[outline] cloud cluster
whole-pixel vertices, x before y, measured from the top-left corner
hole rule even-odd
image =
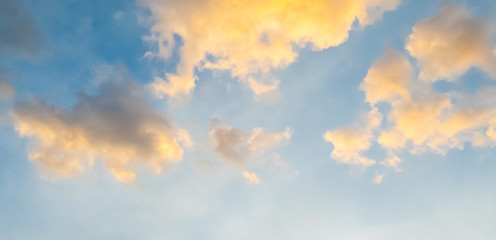
[[[291,128],[286,128],[285,131],[277,133],[264,133],[262,128],[254,128],[249,132],[245,132],[238,128],[232,128],[218,119],[213,119],[211,125],[210,136],[215,152],[224,160],[237,165],[245,167],[250,163],[248,162],[269,148],[276,146],[284,140],[290,140],[292,132]]]
[[[19,135],[29,137],[33,145],[28,158],[39,163],[42,168],[57,177],[68,177],[83,171],[85,166],[91,165],[96,160],[101,160],[105,166],[119,181],[132,181],[135,177],[135,170],[142,165],[159,173],[170,163],[182,160],[183,150],[179,143],[189,148],[193,144],[187,132],[175,126],[164,116],[140,97],[138,89],[129,82],[113,81],[103,82],[97,95],[90,95],[83,93],[78,95],[77,103],[70,109],[58,108],[37,100],[16,105],[12,111],[15,121],[16,129]]]
[[[465,73],[470,67],[479,67],[491,74],[496,65],[492,63],[495,58],[490,41],[490,34],[487,30],[487,23],[470,17],[467,11],[460,6],[449,5],[432,18],[422,21],[414,27],[407,46],[410,54],[418,59],[421,70],[417,80],[415,78],[413,68],[406,56],[391,50],[373,64],[369,70],[361,86],[373,111],[377,110],[377,103],[382,102],[389,104],[392,108],[387,115],[387,122],[385,126],[376,124],[377,120],[369,117],[369,126],[377,127],[376,134],[370,133],[370,127],[364,129],[356,128],[344,128],[326,133],[326,140],[332,142],[334,146],[332,156],[337,162],[371,165],[372,161],[360,161],[364,157],[358,153],[368,150],[374,140],[388,152],[388,157],[380,164],[399,170],[400,159],[397,155],[398,151],[406,149],[415,154],[431,151],[442,154],[453,148],[463,148],[464,142],[470,142],[475,146],[488,146],[496,143],[496,88],[484,87],[474,94],[457,92],[441,93],[434,90],[431,85],[434,81],[453,78]],[[345,144],[342,139],[349,139]]]
[[[233,77],[237,77],[253,89],[255,94],[263,94],[277,89],[279,81],[270,76],[270,70],[282,68],[295,61],[298,48],[311,46],[315,51],[338,45],[347,40],[348,33],[357,18],[361,26],[371,24],[382,16],[383,12],[395,9],[401,0],[353,0],[349,1],[333,0],[314,0],[304,1],[282,0],[243,0],[239,1],[223,0],[191,0],[179,1],[141,0],[143,4],[151,10],[155,23],[151,30],[152,34],[144,39],[155,43],[159,47],[146,55],[157,55],[164,58],[170,58],[175,48],[180,47],[180,60],[175,74],[167,74],[165,79],[156,78],[152,86],[159,95],[187,95],[195,86],[195,69],[200,70],[204,68],[230,70]],[[179,35],[183,42],[177,42],[174,35]]]

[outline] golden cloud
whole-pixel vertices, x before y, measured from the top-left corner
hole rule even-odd
[[[83,171],[85,166],[92,165],[95,160],[101,160],[107,169],[120,181],[132,181],[135,177],[135,169],[140,166],[146,166],[159,174],[170,163],[182,160],[183,150],[179,143],[189,147],[193,144],[187,132],[174,126],[169,120],[140,97],[138,89],[128,82],[104,82],[100,88],[100,92],[96,95],[79,94],[77,102],[70,110],[48,105],[41,101],[34,101],[16,105],[12,111],[15,121],[17,131],[21,136],[30,137],[33,148],[29,154],[29,158],[39,163],[41,168],[57,177],[65,177],[72,176]]]
[[[368,150],[371,145],[371,141],[374,136],[372,131],[380,125],[382,117],[377,108],[373,108],[368,114],[367,125],[360,127],[346,127],[333,131],[327,131],[324,136],[325,141],[333,143],[334,148],[331,154],[331,158],[335,159],[339,163],[354,165],[369,166],[375,164],[375,160],[362,156],[362,152]]]
[[[380,123],[380,118],[368,117],[368,127],[348,127],[325,133],[326,140],[333,143],[335,147],[331,156],[339,162],[371,165],[375,160],[364,158],[359,153],[369,149],[372,142],[376,142],[388,151],[388,157],[380,164],[400,170],[399,165],[401,161],[396,152],[407,149],[415,155],[429,150],[442,154],[453,148],[463,148],[464,142],[472,142],[473,146],[483,146],[494,145],[496,138],[496,101],[494,88],[484,87],[474,94],[469,94],[456,92],[442,93],[435,91],[427,80],[456,77],[465,72],[470,66],[478,66],[491,73],[492,69],[486,68],[494,56],[490,47],[486,44],[488,39],[484,21],[469,18],[466,10],[459,6],[450,5],[441,10],[439,14],[421,22],[415,27],[407,45],[410,54],[418,58],[421,68],[418,81],[414,79],[412,67],[405,55],[389,50],[371,66],[360,88],[365,92],[366,100],[376,112],[378,102],[384,102],[390,105],[391,109],[387,115],[387,124],[383,127]],[[373,128],[379,133],[376,137],[372,133]]]
[[[159,95],[187,95],[195,86],[196,77],[195,69],[200,70],[204,68],[230,70],[233,77],[237,77],[252,88],[255,94],[264,94],[277,87],[278,80],[272,78],[252,80],[257,74],[270,75],[271,70],[285,67],[296,60],[298,49],[310,45],[315,51],[338,45],[345,42],[356,18],[364,26],[372,23],[381,17],[383,12],[395,9],[401,0],[352,0],[348,1],[332,0],[309,0],[305,1],[283,0],[242,0],[238,1],[224,0],[194,0],[176,1],[142,0],[143,4],[151,10],[155,22],[151,30],[152,34],[144,39],[158,44],[157,51],[149,52],[145,55],[155,55],[165,58],[170,58],[174,49],[179,45],[174,36],[179,35],[183,41],[179,51],[180,61],[175,74],[167,74],[165,79],[157,78],[151,85]]]

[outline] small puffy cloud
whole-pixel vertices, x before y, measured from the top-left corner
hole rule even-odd
[[[352,126],[346,127],[332,131],[327,131],[324,136],[325,141],[333,143],[334,148],[331,154],[331,158],[335,159],[339,163],[351,165],[369,166],[375,164],[375,160],[362,156],[362,152],[368,150],[371,145],[371,141],[374,136],[372,131],[380,125],[382,117],[377,108],[373,108],[368,114],[366,126],[357,126],[359,127]]]
[[[255,172],[244,171],[243,173],[243,177],[245,177],[251,185],[252,184],[259,184],[260,182],[259,178],[258,177]]]
[[[496,55],[493,51],[495,47],[492,43],[491,30],[488,23],[480,19],[471,17],[470,12],[460,5],[446,5],[438,14],[428,19],[421,21],[414,27],[407,43],[406,48],[413,57],[417,58],[421,68],[419,79],[433,82],[440,79],[453,80],[465,73],[470,67],[478,67],[494,77],[496,77]]]
[[[0,102],[3,101],[7,101],[13,98],[15,94],[15,91],[13,87],[10,83],[9,81],[4,80],[0,80]]]
[[[223,160],[242,166],[247,166],[251,160],[268,149],[276,146],[280,144],[285,140],[290,140],[292,132],[290,128],[286,128],[285,131],[277,133],[264,133],[263,128],[255,128],[248,132],[244,132],[243,130],[236,128],[232,128],[221,122],[220,120],[214,119],[212,122],[212,127],[210,131],[210,138],[215,151]]]
[[[387,167],[389,167],[394,168],[397,172],[401,171],[401,169],[399,166],[400,162],[401,164],[401,159],[397,156],[393,154],[390,153],[388,157],[383,161],[382,160],[381,164]]]
[[[409,87],[413,78],[413,70],[411,65],[403,55],[393,50],[388,50],[384,56],[376,61],[369,70],[363,82],[360,87],[366,93],[366,101],[373,105],[380,101],[394,101],[399,98],[408,100],[410,98],[409,91]]]
[[[0,3],[0,27],[1,31],[0,38],[0,55],[7,53],[14,53],[23,55],[29,58],[35,58],[38,54],[40,45],[45,44],[45,39],[41,33],[38,30],[32,17],[28,11],[22,6],[21,1],[13,0],[2,0]]]
[[[85,166],[91,166],[95,160],[101,160],[107,169],[120,181],[132,181],[135,177],[135,169],[141,166],[147,167],[158,173],[162,171],[170,163],[182,160],[183,150],[179,143],[189,146],[193,144],[188,133],[172,124],[168,118],[151,106],[139,96],[139,89],[129,82],[107,81],[100,86],[99,93],[95,95],[80,93],[76,103],[70,110],[49,105],[38,100],[18,104],[12,110],[18,135],[30,138],[32,145],[29,155],[30,159],[39,163],[42,169],[57,177],[65,177],[72,176],[83,171]]]
[[[383,175],[376,173],[372,181],[377,184],[381,184],[382,182],[382,178],[383,180],[384,175]]]
[[[230,70],[233,77],[237,77],[252,88],[255,94],[262,94],[273,88],[277,88],[277,84],[260,85],[260,80],[249,80],[260,74],[270,75],[271,70],[283,68],[296,60],[298,49],[309,46],[318,51],[345,42],[354,22],[357,18],[361,26],[371,24],[381,17],[384,12],[395,9],[401,0],[354,0],[350,1],[332,0],[314,0],[304,1],[282,0],[243,0],[239,1],[223,0],[193,0],[177,1],[141,0],[142,4],[151,10],[154,23],[151,29],[151,35],[144,39],[157,44],[158,48],[146,54],[169,58],[178,44],[173,35],[179,35],[183,40],[179,50],[180,60],[175,74],[167,74],[165,79],[157,78],[152,85],[158,94],[177,95],[187,95],[195,86],[196,76],[194,71],[205,68]]]

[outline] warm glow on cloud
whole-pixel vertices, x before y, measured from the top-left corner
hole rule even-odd
[[[420,22],[414,27],[407,43],[406,48],[412,56],[417,58],[421,68],[419,79],[432,82],[441,79],[452,81],[463,74],[471,67],[478,67],[494,77],[496,77],[496,54],[492,51],[495,47],[492,43],[491,31],[488,23],[480,19],[470,17],[470,12],[461,6],[457,5],[447,5],[436,15]]]
[[[244,171],[243,173],[243,177],[245,177],[251,185],[252,184],[259,184],[260,182],[259,178],[258,177],[255,172]]]
[[[13,111],[18,135],[29,137],[33,146],[29,155],[30,159],[38,162],[44,170],[58,177],[67,177],[82,172],[85,166],[92,165],[94,160],[101,160],[107,169],[120,181],[132,181],[135,177],[135,169],[140,166],[146,166],[159,174],[170,163],[182,160],[183,150],[178,142],[183,142],[187,147],[193,144],[187,132],[174,126],[170,121],[154,108],[140,98],[138,89],[130,83],[105,82],[100,88],[100,92],[96,95],[79,94],[76,104],[70,110],[48,105],[40,100],[16,105]]]
[[[351,127],[346,127],[333,131],[327,131],[324,136],[325,141],[333,143],[334,148],[331,155],[331,157],[339,163],[355,165],[369,166],[375,164],[375,160],[362,156],[362,152],[369,149],[370,147],[373,136],[373,130],[381,124],[382,117],[377,108],[373,108],[368,114],[367,122],[367,126]]]
[[[335,148],[331,156],[339,162],[350,162],[350,159],[361,159],[359,152],[368,150],[374,140],[388,151],[388,157],[380,164],[400,171],[399,164],[401,160],[396,154],[400,151],[406,149],[415,154],[430,151],[442,154],[453,148],[462,149],[465,142],[471,142],[475,146],[485,146],[494,144],[495,139],[493,135],[496,121],[496,102],[494,98],[495,89],[488,87],[482,88],[472,95],[458,92],[441,93],[434,90],[430,82],[420,80],[435,81],[439,79],[453,80],[464,73],[472,66],[480,67],[493,76],[496,65],[496,59],[489,43],[490,34],[486,23],[481,20],[470,18],[467,11],[462,6],[450,5],[431,18],[422,21],[414,27],[407,45],[409,53],[418,59],[421,70],[417,81],[414,77],[412,66],[406,57],[397,52],[390,50],[372,65],[360,87],[365,92],[366,100],[374,110],[381,101],[388,104],[392,107],[388,112],[386,125],[382,127],[379,121],[369,117],[369,128],[346,128],[326,133],[326,140],[332,142]],[[373,136],[370,131],[377,128],[378,136]],[[366,159],[365,163],[373,163],[375,160]]]
[[[213,119],[212,122],[212,128],[210,131],[210,136],[215,152],[223,159],[227,161],[244,167],[248,165],[250,160],[251,160],[260,154],[264,152],[269,148],[277,146],[284,140],[290,140],[292,132],[290,128],[286,128],[284,132],[276,133],[264,133],[262,128],[254,128],[249,133],[237,128],[231,128],[224,123],[217,119]]]
[[[345,42],[356,18],[362,26],[371,24],[382,16],[383,12],[395,9],[401,0],[353,0],[349,1],[331,0],[311,0],[307,1],[277,0],[234,1],[228,0],[198,0],[176,1],[142,0],[143,4],[151,10],[155,23],[151,30],[152,34],[144,39],[159,45],[157,49],[146,54],[170,58],[174,49],[181,44],[179,53],[180,60],[175,74],[166,74],[165,79],[158,78],[151,84],[159,95],[188,95],[195,86],[196,76],[195,69],[200,70],[204,68],[230,70],[232,76],[249,85],[256,94],[264,94],[276,88],[279,80],[274,80],[270,73],[271,69],[279,69],[285,67],[296,60],[298,49],[310,45],[313,50],[321,50]],[[174,35],[180,35],[182,43],[175,40]]]

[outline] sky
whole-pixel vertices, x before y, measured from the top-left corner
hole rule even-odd
[[[491,240],[496,238],[496,82],[496,2],[492,0],[310,0],[306,1],[284,0],[134,0],[84,1],[0,0],[0,239],[109,239],[226,240],[239,239],[428,240]]]

